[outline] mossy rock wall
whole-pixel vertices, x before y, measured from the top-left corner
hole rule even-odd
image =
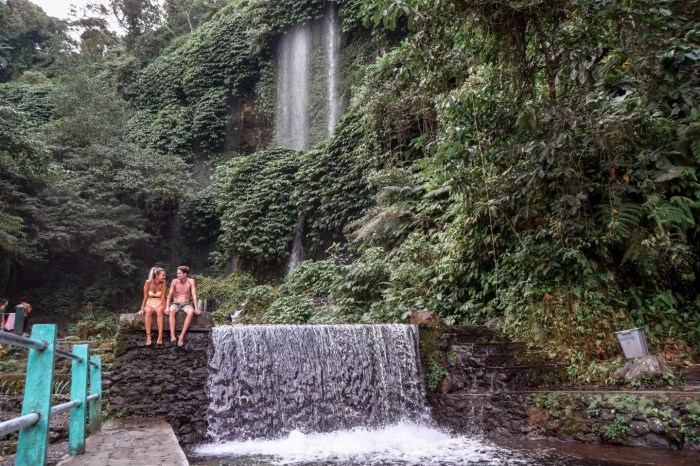
[[[153,345],[145,346],[145,332],[136,325],[123,326],[117,338],[117,353],[110,373],[105,375],[106,385],[107,410],[111,416],[164,417],[172,427],[181,445],[200,443],[204,438],[207,426],[206,413],[209,401],[207,396],[206,385],[208,373],[207,363],[210,329],[195,328],[188,330],[183,348],[169,342],[166,319],[165,341],[164,345],[156,345],[154,332]]]

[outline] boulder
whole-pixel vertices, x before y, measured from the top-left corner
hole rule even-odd
[[[665,374],[669,375],[673,375],[673,372],[663,359],[657,356],[649,355],[648,356],[637,358],[629,369],[624,378],[629,381],[645,375],[656,376],[660,376]]]
[[[410,323],[414,325],[421,325],[426,326],[437,325],[439,321],[436,315],[431,311],[423,310],[425,311],[416,311],[411,314]]]
[[[634,360],[635,361],[628,362],[622,367],[617,369],[613,374],[614,377],[618,379],[623,379],[626,381],[631,381],[639,377],[646,376],[652,376],[673,375],[673,372],[663,359],[657,356],[651,355],[641,357]]]
[[[498,330],[499,327],[502,321],[503,320],[499,317],[494,317],[485,323],[485,327],[489,329],[494,331]]]

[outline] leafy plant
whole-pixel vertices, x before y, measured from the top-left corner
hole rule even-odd
[[[428,361],[428,369],[426,373],[427,381],[427,386],[430,391],[436,390],[439,383],[445,376],[449,375],[445,368],[440,365],[435,359],[436,358],[431,357]]]
[[[305,298],[294,296],[282,297],[273,302],[264,313],[264,317],[267,323],[274,324],[299,324],[306,323],[314,313],[313,301]]]

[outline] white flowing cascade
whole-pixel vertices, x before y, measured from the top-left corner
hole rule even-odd
[[[212,332],[212,347],[209,362],[208,394],[210,399],[207,437],[214,442],[280,437],[296,430],[307,432],[327,432],[358,427],[379,428],[405,420],[417,422],[426,417],[425,393],[417,346],[417,327],[408,325],[383,324],[379,325],[272,325],[215,327]]]
[[[324,18],[326,34],[324,42],[327,58],[327,91],[328,95],[327,100],[328,109],[327,118],[327,135],[330,136],[340,117],[342,110],[342,102],[338,95],[337,83],[338,65],[338,57],[340,49],[340,24],[336,9],[335,3],[329,3],[329,11]]]
[[[303,25],[295,28],[284,36],[279,46],[278,59],[276,129],[275,140],[279,146],[296,150],[303,150],[308,149],[310,122],[308,110],[309,88],[311,60],[311,30],[309,25]]]
[[[319,136],[329,137],[343,112],[343,102],[338,87],[338,63],[340,52],[340,23],[335,2],[330,2],[322,20],[295,27],[282,38],[277,49],[277,102],[275,132],[275,143],[280,147],[298,150],[307,150],[318,141]],[[304,233],[303,229],[304,219],[301,218],[293,239],[292,252],[287,265],[287,272],[291,273],[300,261],[304,259],[303,241]],[[325,92],[325,108],[313,108],[318,115],[312,115],[310,105],[312,88],[315,81],[324,86],[315,88]],[[322,60],[313,63],[314,56],[322,56]]]

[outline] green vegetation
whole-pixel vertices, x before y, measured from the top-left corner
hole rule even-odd
[[[241,308],[248,322],[401,322],[416,310],[433,310],[445,324],[478,324],[500,316],[501,331],[567,363],[569,378],[588,383],[607,382],[620,354],[614,331],[643,326],[651,351],[680,366],[692,361],[700,344],[697,223],[700,199],[697,169],[700,157],[700,36],[698,3],[691,0],[636,1],[558,0],[497,1],[345,0],[339,2],[343,33],[342,78],[350,104],[331,137],[305,152],[270,148],[275,102],[274,45],[289,27],[323,16],[325,0],[168,1],[163,11],[153,2],[110,2],[127,26],[124,39],[112,36],[92,17],[78,53],[68,45],[62,26],[20,0],[0,3],[0,26],[12,16],[12,28],[0,27],[0,251],[0,290],[33,292],[63,314],[76,315],[87,307],[113,312],[134,304],[145,272],[152,264],[196,263],[201,296],[220,301],[219,321]],[[298,220],[304,218],[308,261],[280,281]],[[235,257],[242,271],[226,276]]]
[[[686,442],[697,442],[697,430],[700,426],[700,418],[697,413],[700,409],[700,404],[691,397],[676,396],[672,397],[660,397],[656,394],[593,394],[550,393],[531,395],[527,401],[530,406],[531,421],[539,423],[538,432],[547,435],[565,435],[576,436],[584,430],[600,436],[601,440],[616,443],[630,442],[632,435],[639,436],[632,432],[631,425],[632,420],[644,426],[655,425],[658,432],[674,445],[680,445]]]
[[[427,388],[431,391],[435,391],[437,388],[440,382],[444,377],[449,375],[447,371],[432,357],[428,359],[427,382]]]

